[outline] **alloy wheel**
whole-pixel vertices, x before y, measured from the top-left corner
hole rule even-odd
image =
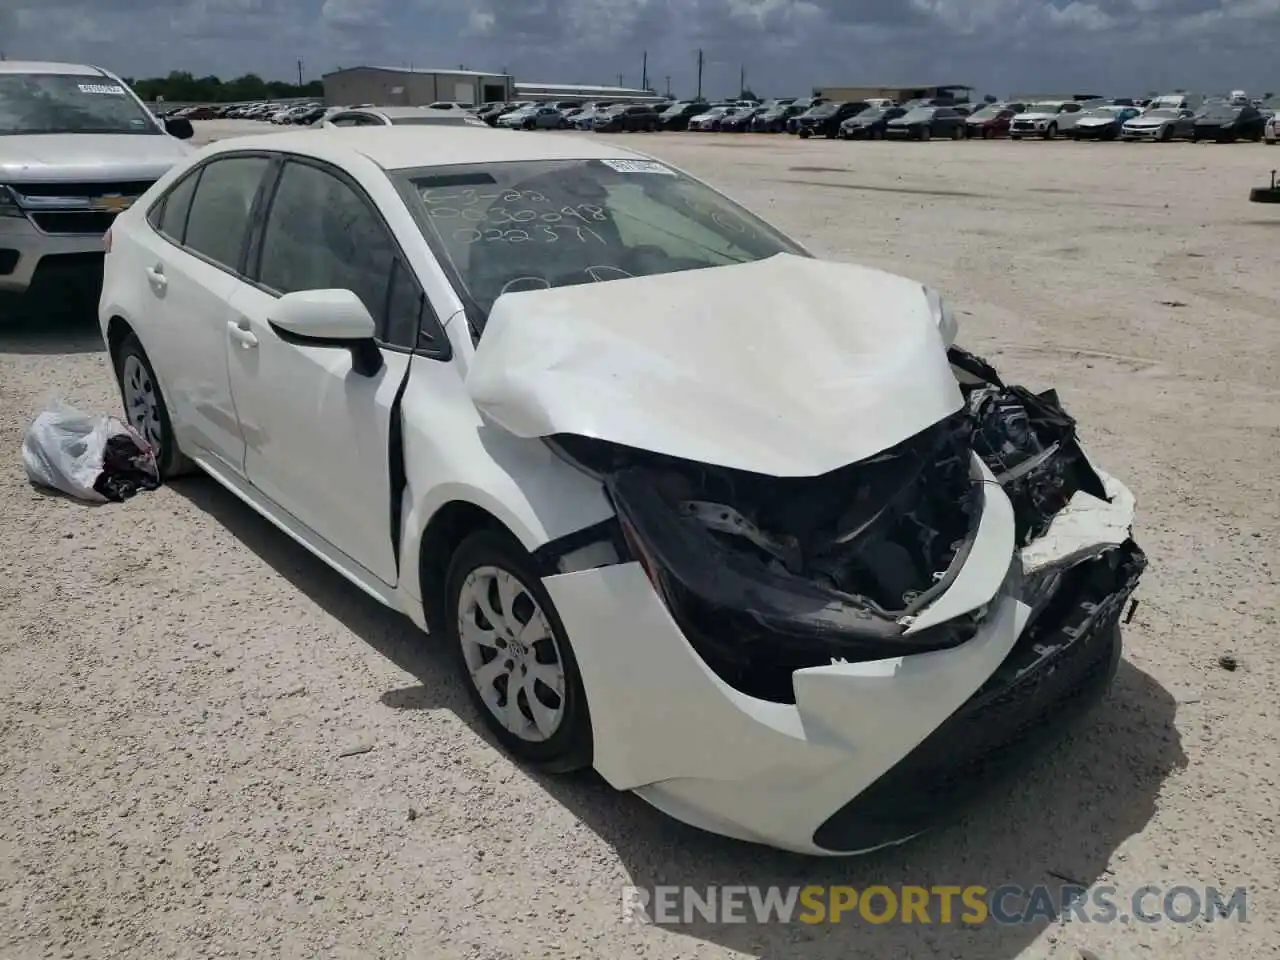
[[[534,597],[511,572],[494,566],[481,566],[471,571],[462,585],[458,605],[458,633],[465,664],[482,702],[504,729],[523,741],[538,743],[552,738],[564,720],[566,680],[564,663],[550,623]]]
[[[147,441],[157,453],[161,450],[162,430],[159,397],[152,377],[138,356],[131,353],[124,358],[122,373],[123,388],[126,412],[129,422]]]

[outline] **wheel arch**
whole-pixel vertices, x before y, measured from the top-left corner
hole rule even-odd
[[[114,365],[121,346],[130,335],[137,336],[136,331],[126,318],[118,313],[113,313],[110,317],[106,326],[104,337],[109,357]]]

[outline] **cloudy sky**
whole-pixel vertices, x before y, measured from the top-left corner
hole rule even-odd
[[[648,49],[650,84],[689,96],[695,84],[697,49],[705,50],[704,92],[710,96],[734,94],[744,65],[749,86],[762,96],[804,94],[812,85],[969,83],[983,93],[1090,92],[1118,95],[1179,88],[1217,92],[1242,87],[1254,94],[1280,90],[1280,0],[424,0],[105,0],[0,0],[0,49],[11,59],[50,59],[95,62],[136,78],[176,70],[227,77],[251,71],[269,78],[293,78],[300,58],[309,78],[341,66],[376,64],[509,71],[519,80],[572,83],[640,83],[643,51]]]

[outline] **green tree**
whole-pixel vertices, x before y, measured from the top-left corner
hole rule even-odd
[[[268,81],[257,75],[251,73],[226,81],[213,74],[198,78],[186,71],[172,71],[165,77],[146,78],[126,81],[143,100],[152,101],[162,96],[166,102],[190,102],[218,103],[306,97],[322,97],[323,85],[319,79],[300,85],[285,81]]]

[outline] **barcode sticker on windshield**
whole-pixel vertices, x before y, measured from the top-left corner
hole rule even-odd
[[[621,173],[648,173],[675,176],[675,171],[656,161],[638,160],[614,160],[607,159],[600,161],[605,165],[614,170]]]
[[[119,85],[91,84],[79,84],[78,87],[81,93],[116,95],[125,96],[125,89]]]

